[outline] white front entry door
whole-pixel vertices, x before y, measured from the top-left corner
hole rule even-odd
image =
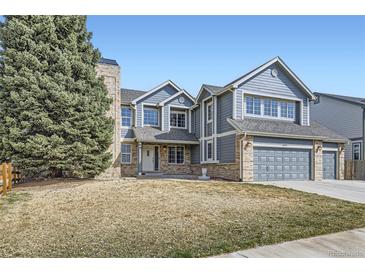
[[[154,154],[154,146],[143,146],[142,153],[143,154],[142,159],[142,170],[145,171],[154,171],[154,163],[155,159]]]

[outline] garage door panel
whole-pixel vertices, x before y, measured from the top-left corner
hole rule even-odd
[[[336,161],[337,155],[335,151],[324,151],[323,154],[323,178],[326,179],[335,179],[336,177]]]
[[[254,155],[259,155],[259,157],[254,157],[254,180],[306,180],[310,179],[311,159],[311,151],[303,149],[275,148],[272,148],[254,147]],[[256,165],[259,168],[255,168]]]

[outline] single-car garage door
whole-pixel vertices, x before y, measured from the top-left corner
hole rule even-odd
[[[336,177],[336,152],[334,151],[323,151],[323,179],[335,179]]]
[[[307,149],[272,148],[262,147],[254,147],[254,160],[253,158],[254,166],[253,165],[254,173],[254,180],[257,181],[290,180],[309,180],[311,172],[311,150]]]

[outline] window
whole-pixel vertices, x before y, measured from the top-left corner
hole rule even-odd
[[[127,107],[122,107],[121,110],[122,126],[125,127],[131,127],[132,123],[132,113],[131,108]]]
[[[159,125],[158,116],[158,111],[157,109],[149,108],[144,108],[144,114],[143,112],[144,118],[144,125],[158,126]]]
[[[246,113],[251,114],[257,115],[261,115],[261,102],[260,98],[249,96],[247,96],[246,99]]]
[[[271,116],[271,100],[269,99],[265,99],[264,102],[264,115],[269,116]]]
[[[280,117],[284,118],[288,118],[293,119],[294,117],[294,103],[290,102],[287,102],[284,101],[280,102]]]
[[[359,143],[353,143],[352,147],[353,159],[354,160],[361,160],[361,144]]]
[[[271,116],[276,117],[278,116],[278,102],[275,100],[271,100]]]
[[[183,164],[184,162],[184,146],[169,146],[168,149],[168,163],[173,164]]]
[[[183,112],[172,111],[170,115],[170,125],[171,127],[186,128],[186,114],[187,113]]]
[[[210,103],[212,102],[208,103],[207,108],[207,118],[208,122],[211,122],[213,118],[213,112],[212,103]]]
[[[130,164],[131,162],[131,144],[122,144],[121,147],[121,163],[126,164]]]
[[[208,141],[207,144],[207,158],[208,160],[212,160],[213,158],[213,143],[212,141]]]

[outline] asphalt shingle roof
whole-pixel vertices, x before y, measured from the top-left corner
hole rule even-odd
[[[202,86],[213,93],[214,94],[216,94],[225,88],[223,87],[217,86],[205,84],[202,85]]]
[[[121,104],[129,104],[135,99],[141,96],[147,92],[145,91],[131,89],[127,89],[123,88],[121,90]]]
[[[142,142],[164,143],[164,141],[168,141],[171,142],[176,141],[176,143],[180,143],[178,142],[181,141],[192,143],[199,143],[197,138],[196,138],[194,134],[190,133],[185,129],[172,129],[171,128],[169,132],[162,131],[156,128],[152,127],[137,127],[133,129],[137,141]]]
[[[116,60],[112,59],[102,58],[100,58],[99,63],[104,64],[113,65],[118,66],[118,62],[117,64]]]
[[[236,128],[248,134],[257,135],[263,134],[284,135],[300,138],[300,137],[312,139],[317,139],[325,141],[347,142],[347,138],[340,135],[314,121],[312,121],[310,126],[302,126],[290,121],[284,121],[269,119],[247,118],[247,117],[242,120],[234,120],[229,118],[228,121]]]
[[[352,103],[359,104],[363,106],[365,106],[365,98],[354,97],[341,95],[334,94],[330,94],[326,93],[315,92],[315,95],[322,95],[333,98],[340,100],[347,101]]]

